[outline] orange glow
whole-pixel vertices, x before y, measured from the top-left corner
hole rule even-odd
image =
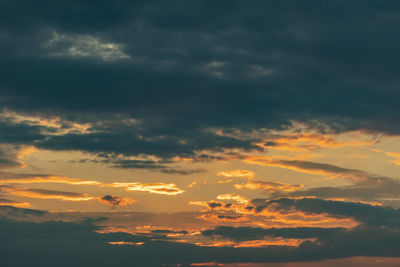
[[[341,142],[334,138],[326,135],[313,133],[307,133],[303,134],[289,134],[265,140],[261,143],[256,144],[260,146],[269,149],[280,150],[284,150],[298,152],[314,150],[320,148],[329,148],[352,147],[359,147],[363,146],[372,145],[376,143],[376,141],[363,141],[359,140],[345,141]],[[269,141],[272,145],[266,145]]]
[[[38,177],[20,178],[14,178],[0,179],[0,184],[10,184],[8,183],[17,184],[24,184],[43,183],[59,183],[75,185],[99,185],[103,184],[97,181],[88,181],[77,179],[59,176],[36,176]]]
[[[237,170],[225,171],[221,171],[216,174],[219,176],[221,176],[229,178],[248,178],[250,179],[254,177],[255,175],[252,171],[248,170],[244,170],[236,169]]]
[[[22,159],[27,156],[31,154],[36,151],[38,150],[34,147],[32,146],[28,146],[26,147],[25,147],[19,150],[17,156],[18,159]]]
[[[219,200],[232,200],[242,204],[245,204],[249,202],[249,200],[244,197],[234,193],[232,193],[228,194],[218,195],[216,198]]]
[[[344,198],[326,198],[326,200],[337,201],[348,202],[359,203],[368,205],[377,206],[383,206],[383,204],[379,202],[373,201],[367,201],[355,200]]]
[[[276,246],[288,246],[297,247],[303,242],[306,240],[310,241],[313,239],[293,239],[275,238],[271,238],[267,240],[256,240],[246,241],[239,243],[233,247],[257,247]]]
[[[294,192],[300,190],[305,186],[303,185],[295,185],[277,182],[272,182],[252,181],[248,181],[247,183],[241,184],[236,184],[233,186],[237,189],[262,189],[269,192],[275,192],[279,191],[288,192]]]
[[[88,201],[94,199],[94,198],[87,195],[88,194],[83,194],[67,192],[54,191],[50,190],[30,189],[8,189],[9,192],[14,195],[23,197],[41,199],[55,199],[65,201]]]
[[[221,264],[214,262],[208,262],[206,263],[191,263],[190,266],[223,266],[223,264]]]
[[[282,160],[269,156],[256,156],[248,155],[243,158],[243,161],[250,164],[254,164],[264,166],[268,166],[277,167],[303,173],[333,177],[349,178],[353,180],[361,180],[365,178],[365,173],[356,170],[342,169],[337,167],[337,170],[330,170],[329,167],[336,167],[331,165],[321,164],[312,162],[295,160],[292,159],[288,160]],[[303,163],[303,165],[311,164],[315,165],[310,167],[305,166],[301,166],[301,164],[296,165],[296,163]]]
[[[394,159],[396,160],[391,160],[390,162],[400,166],[400,153],[396,152],[387,152],[386,155],[388,156],[396,158]]]
[[[208,210],[222,212],[219,214],[203,214],[197,218],[213,222],[230,221],[245,221],[239,217],[245,215],[250,215],[258,217],[265,217],[266,219],[264,227],[307,227],[311,226],[316,227],[337,227],[352,228],[357,226],[360,224],[352,218],[338,218],[329,214],[317,214],[301,212],[294,209],[284,210],[280,210],[277,204],[272,204],[260,211],[256,211],[249,203],[229,204],[229,206],[223,203],[214,201],[192,201],[188,204],[201,206],[207,208]],[[227,199],[231,200],[238,196],[234,194],[227,194],[220,198],[225,200]],[[231,214],[235,211],[239,216]]]
[[[27,202],[20,202],[8,201],[10,202],[5,201],[1,201],[0,204],[0,206],[10,206],[18,208],[30,208],[31,206],[31,204]]]
[[[177,188],[176,184],[172,183],[166,184],[168,183],[147,183],[135,182],[133,183],[114,183],[110,185],[113,187],[125,187],[127,191],[140,191],[152,193],[156,194],[175,195],[182,193],[186,191]]]
[[[272,246],[283,246],[298,247],[302,242],[306,241],[314,241],[314,239],[288,239],[282,238],[276,237],[278,238],[271,238],[260,240],[253,240],[238,242],[225,240],[215,241],[211,241],[197,242],[196,245],[206,247],[228,247],[241,248],[245,247],[258,248]]]

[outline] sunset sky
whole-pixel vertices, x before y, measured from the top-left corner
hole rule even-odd
[[[0,266],[121,267],[184,266],[263,267],[400,266],[400,38],[400,2],[388,0],[278,0],[200,0],[94,1],[0,0]]]

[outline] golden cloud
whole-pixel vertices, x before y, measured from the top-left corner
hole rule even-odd
[[[216,174],[219,176],[221,176],[229,178],[248,178],[250,179],[254,177],[255,176],[254,172],[250,171],[251,170],[247,170],[235,169],[237,170],[225,171],[221,171]]]
[[[86,201],[94,199],[94,198],[89,196],[85,194],[70,192],[57,191],[53,190],[41,189],[17,188],[8,188],[7,191],[12,194],[18,196],[30,198],[43,199],[55,199],[65,201]]]
[[[277,182],[254,181],[253,181],[249,181],[246,183],[240,184],[236,184],[233,186],[237,189],[261,189],[271,193],[278,192],[292,192],[300,190],[305,186],[303,185],[294,185],[285,183]]]
[[[140,191],[152,193],[156,194],[175,195],[182,193],[186,191],[180,189],[173,183],[147,183],[135,182],[133,183],[115,183],[111,184],[111,187],[125,187],[127,191]]]

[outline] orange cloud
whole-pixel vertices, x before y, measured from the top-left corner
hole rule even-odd
[[[133,183],[115,183],[111,184],[111,187],[125,187],[127,191],[140,191],[152,193],[156,194],[175,195],[182,193],[186,191],[180,189],[175,185],[177,184],[172,183],[166,184],[168,183],[147,183],[135,182]]]
[[[396,160],[391,160],[390,162],[400,166],[400,153],[396,152],[387,152],[386,155],[388,156],[396,158],[394,159]]]
[[[31,206],[31,204],[27,202],[19,202],[11,200],[5,199],[0,199],[0,206],[11,206],[19,208],[30,208]]]
[[[0,184],[23,184],[46,183],[56,183],[76,185],[87,185],[103,187],[111,187],[126,188],[127,191],[141,191],[158,194],[175,195],[182,193],[186,191],[180,189],[173,183],[143,183],[139,182],[129,183],[120,183],[118,182],[110,184],[103,183],[98,181],[90,180],[85,180],[59,176],[38,175],[32,174],[19,174],[4,172],[0,172]]]
[[[22,159],[27,156],[31,154],[36,151],[38,150],[34,147],[32,146],[28,146],[26,147],[25,147],[19,150],[17,156],[18,159]]]
[[[282,192],[292,192],[300,190],[305,186],[303,185],[295,185],[278,182],[274,182],[254,181],[249,181],[246,183],[240,184],[236,184],[233,186],[237,189],[261,189],[272,193],[281,191]]]
[[[67,192],[51,190],[41,189],[18,189],[12,188],[14,189],[8,189],[7,191],[14,195],[24,197],[30,198],[45,199],[55,199],[65,201],[86,201],[94,199],[94,198],[87,195],[88,194],[83,194],[71,192]]]
[[[288,239],[282,238],[276,237],[278,238],[269,238],[262,240],[254,240],[238,242],[234,241],[226,241],[228,240],[220,241],[205,241],[196,243],[196,245],[202,246],[213,247],[232,247],[236,248],[247,247],[258,248],[270,246],[286,246],[297,247],[303,242],[307,240],[309,241],[313,241],[313,239]]]
[[[254,172],[250,171],[251,170],[247,170],[235,169],[237,170],[225,171],[221,171],[216,174],[219,176],[221,176],[229,178],[248,178],[250,179],[254,177],[255,176]]]
[[[352,228],[360,224],[352,218],[340,218],[336,216],[327,214],[312,214],[300,211],[294,209],[286,210],[279,209],[277,205],[273,204],[260,210],[250,202],[239,203],[242,200],[236,201],[236,194],[227,194],[219,196],[219,199],[226,200],[235,200],[238,204],[226,203],[215,201],[190,201],[189,204],[204,207],[213,212],[217,211],[219,216],[204,214],[198,218],[214,222],[224,221],[223,216],[234,218],[236,216],[244,216],[248,215],[255,216],[252,220],[253,223],[262,223],[258,226],[267,227],[311,227],[337,227]],[[261,219],[262,217],[262,221],[256,222]],[[306,197],[296,198],[301,199]]]
[[[360,180],[364,179],[367,175],[366,173],[358,170],[342,168],[334,165],[322,163],[318,163],[309,161],[288,159],[277,159],[273,157],[269,156],[256,156],[250,155],[244,157],[243,161],[250,164],[255,164],[263,166],[269,166],[292,170],[298,172],[299,172],[317,175],[323,175],[335,177],[349,178],[355,180]]]
[[[60,176],[34,176],[26,177],[22,174],[19,176],[16,174],[12,176],[1,178],[1,173],[0,176],[0,184],[23,184],[44,183],[59,183],[75,185],[100,185],[103,183],[96,181],[89,181],[78,179],[71,178]]]
[[[280,135],[267,139],[262,143],[258,143],[259,146],[269,149],[282,150],[293,151],[297,152],[314,150],[320,148],[328,148],[351,147],[357,147],[376,144],[376,141],[363,141],[359,140],[345,141],[339,141],[332,137],[326,135],[313,133],[298,134],[294,133],[295,134]]]
[[[245,204],[249,202],[249,200],[244,197],[234,193],[229,193],[231,194],[226,194],[218,195],[216,198],[219,200],[232,200],[236,202],[241,204]]]

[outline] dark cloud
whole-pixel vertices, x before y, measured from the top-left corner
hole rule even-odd
[[[307,172],[315,174],[337,175],[342,178],[345,178],[352,181],[353,185],[330,187],[320,187],[301,190],[299,188],[293,192],[277,191],[272,193],[273,197],[291,196],[292,197],[306,196],[329,199],[339,198],[348,200],[365,201],[374,201],[385,204],[389,203],[398,205],[398,203],[394,203],[400,199],[400,184],[398,180],[393,178],[378,176],[361,170],[344,168],[330,164],[296,160],[273,160],[266,162],[266,165],[277,165],[282,167],[291,169],[292,168],[298,171]],[[237,186],[240,188],[243,187],[245,188],[245,184]],[[290,184],[286,186],[290,189]],[[260,164],[263,164],[261,160]]]
[[[397,206],[400,204],[395,202],[398,201],[400,197],[400,183],[396,180],[391,178],[385,177],[378,177],[372,178],[372,177],[367,180],[348,186],[329,187],[325,187],[311,188],[311,189],[294,192],[289,195],[294,196],[314,196],[318,198],[323,198],[330,199],[338,198],[350,200],[367,201],[374,201],[385,204],[388,203],[391,207],[393,203]]]
[[[152,230],[151,233],[156,234],[188,234],[188,232],[186,231],[181,231],[165,230]]]
[[[107,126],[101,131],[87,135],[69,134],[47,138],[38,133],[38,125],[25,131],[13,130],[15,137],[2,132],[0,139],[29,142],[40,141],[38,146],[48,149],[67,150],[103,151],[132,154],[148,154],[164,156],[191,155],[197,150],[233,148],[256,149],[249,141],[220,136],[203,129],[215,128],[249,130],[265,128],[281,129],[295,120],[307,123],[313,128],[338,131],[362,129],[393,134],[399,133],[397,120],[399,79],[396,71],[399,39],[392,33],[398,31],[400,5],[394,1],[336,1],[328,4],[317,1],[302,3],[292,0],[275,3],[271,1],[254,1],[244,4],[240,1],[204,1],[197,3],[179,1],[169,4],[159,1],[134,2],[120,1],[96,4],[85,1],[75,1],[57,5],[44,0],[33,4],[27,0],[1,2],[0,44],[1,56],[0,100],[3,107],[32,114],[56,115],[76,121],[84,121],[100,124],[102,115],[113,119],[118,127]],[[121,115],[136,119],[141,124],[122,129]]]
[[[8,146],[1,146],[1,141],[0,143],[0,169],[7,168],[16,168],[21,167],[24,165],[22,163],[17,160],[16,151]]]
[[[346,230],[339,228],[274,228],[268,229],[244,227],[218,227],[212,230],[203,231],[203,235],[238,240],[256,240],[261,237],[267,236],[289,238],[315,238],[315,241],[305,241],[298,247],[276,246],[270,246],[259,248],[202,247],[186,243],[177,243],[162,236],[172,232],[160,230],[150,234],[142,235],[135,235],[124,233],[115,233],[101,234],[97,232],[101,227],[94,224],[92,219],[88,222],[72,223],[57,221],[50,221],[38,223],[17,221],[2,218],[0,223],[2,262],[8,266],[24,266],[29,265],[51,266],[55,264],[59,266],[86,266],[90,265],[99,266],[155,266],[211,262],[229,263],[236,262],[275,262],[310,261],[359,256],[399,257],[399,226],[382,227],[375,224],[364,224],[355,228]],[[381,216],[391,213],[386,208],[378,207],[368,207],[372,209],[381,210],[381,215],[373,211],[374,215]],[[337,208],[337,203],[327,202],[327,212],[337,214],[333,209]],[[349,209],[363,209],[363,207],[356,206],[352,203],[342,203]],[[309,209],[316,210],[313,203],[307,202]],[[107,242],[121,242],[126,245],[111,244]],[[103,218],[94,221],[104,222]]]
[[[20,208],[9,206],[0,206],[0,217],[11,218],[19,219],[32,216],[43,216],[47,214],[47,211],[45,211],[33,209]]]

